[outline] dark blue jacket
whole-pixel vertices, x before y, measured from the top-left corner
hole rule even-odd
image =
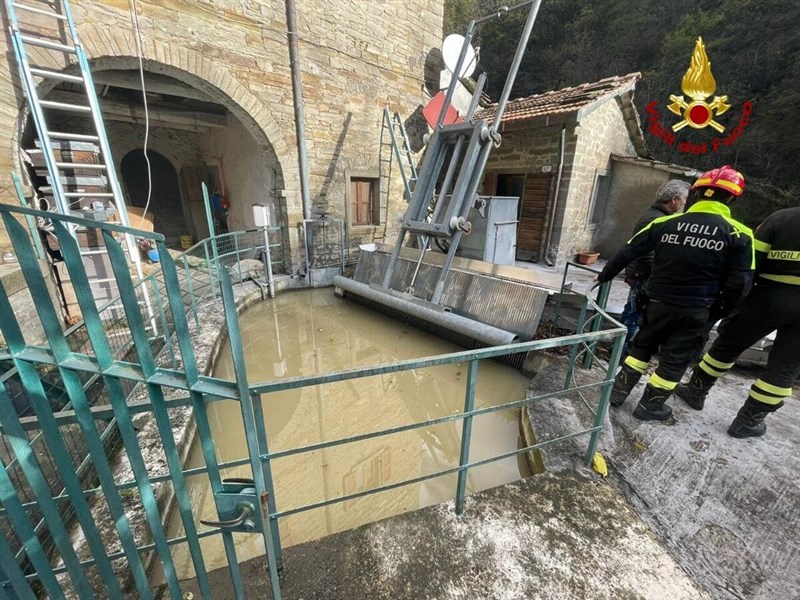
[[[750,290],[755,262],[752,230],[732,218],[728,206],[715,201],[701,200],[693,205],[687,212],[657,218],[635,235],[609,262],[598,277],[601,282],[610,281],[632,260],[653,251],[653,266],[646,288],[647,295],[652,299],[667,304],[696,307],[716,306],[726,311],[739,304]]]

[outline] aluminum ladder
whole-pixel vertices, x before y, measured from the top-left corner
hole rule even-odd
[[[50,4],[5,0],[9,21],[11,38],[23,85],[33,118],[49,176],[57,209],[60,214],[71,215],[71,205],[80,198],[95,198],[113,202],[121,224],[127,227],[131,227],[123,194],[118,181],[87,57],[79,39],[68,0]],[[81,85],[84,89],[87,104],[75,104],[43,100],[39,97],[36,78],[40,81],[51,80]],[[96,164],[84,164],[56,160],[53,141],[88,142],[98,145],[100,162]],[[91,117],[96,135],[89,135],[49,130],[46,111],[61,111]],[[107,191],[93,192],[65,191],[62,177],[77,170],[95,172],[105,174]],[[18,19],[18,11],[43,21],[43,17],[53,19],[54,30],[59,32],[59,39],[25,32]],[[81,74],[75,75],[49,68],[40,68],[31,64],[28,47],[41,48],[57,65],[60,57],[66,67],[77,63]],[[127,233],[124,237],[130,258],[134,264],[139,280],[143,279],[139,252],[133,235]],[[96,249],[85,249],[80,252],[84,258],[102,253]],[[97,277],[89,281],[96,283],[112,283],[115,279]],[[75,236],[75,227],[70,225],[70,232]],[[146,295],[145,300],[149,307],[149,301]]]
[[[385,107],[383,113],[383,120],[382,125],[389,133],[391,143],[394,155],[398,162],[399,169],[402,177],[404,188],[404,195],[407,202],[411,201],[413,191],[417,178],[417,170],[405,127],[398,112],[391,113],[388,107]]]

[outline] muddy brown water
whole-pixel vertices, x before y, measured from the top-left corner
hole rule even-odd
[[[248,309],[239,316],[249,383],[384,364],[458,351],[462,348],[371,310],[335,297],[331,288],[285,293]],[[437,418],[463,411],[468,363],[459,363],[389,374],[264,395],[262,401],[270,450],[277,451]],[[458,466],[462,422],[458,421],[274,460],[272,466],[277,508],[282,510],[342,496]],[[279,519],[283,548],[454,498],[457,475],[449,475]],[[518,411],[508,410],[474,418],[470,460],[492,457],[518,448]],[[480,362],[476,396],[476,407],[496,405],[523,398],[529,380],[512,368],[489,361]],[[239,404],[220,400],[209,405],[209,417],[219,462],[245,458],[247,454]],[[518,460],[514,457],[469,470],[468,492],[479,491],[521,478]],[[189,490],[196,519],[218,519],[206,475],[189,478]],[[261,535],[235,534],[237,558],[242,561],[265,553]],[[227,565],[220,536],[201,539],[207,570]],[[175,547],[173,553],[181,579],[194,576],[186,544]],[[224,346],[214,370],[215,377],[234,379],[229,347]],[[225,470],[222,477],[252,477],[248,466]],[[187,468],[204,465],[201,452],[194,444]],[[170,538],[183,533],[177,514],[169,526]]]

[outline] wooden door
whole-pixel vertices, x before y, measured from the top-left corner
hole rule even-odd
[[[551,177],[549,173],[527,174],[525,178],[524,189],[519,207],[519,220],[517,232],[517,258],[521,260],[539,260],[542,249],[541,246],[545,235],[544,228],[546,216],[546,211]]]

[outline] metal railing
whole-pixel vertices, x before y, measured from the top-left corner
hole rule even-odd
[[[22,419],[7,410],[0,415],[4,435],[10,435],[25,477],[42,470],[26,450],[33,446],[22,431],[35,432],[49,445],[59,445],[60,432],[72,427],[82,441],[89,439],[87,460],[105,467],[97,472],[100,485],[51,489],[49,497],[40,487],[25,497],[9,474],[6,456],[0,474],[0,516],[20,539],[22,553],[8,563],[11,535],[0,541],[0,585],[23,591],[38,583],[52,596],[67,576],[86,598],[86,573],[96,572],[110,597],[118,597],[111,561],[126,560],[130,566],[125,576],[134,578],[140,597],[153,597],[143,576],[141,555],[155,553],[163,562],[166,585],[175,599],[182,594],[169,547],[187,543],[203,597],[212,597],[198,540],[221,535],[225,548],[235,598],[245,598],[231,531],[222,526],[198,531],[186,487],[188,476],[208,474],[220,512],[221,470],[249,464],[256,497],[267,501],[265,511],[254,511],[252,529],[264,537],[273,598],[281,599],[279,572],[282,554],[278,523],[284,517],[449,475],[458,475],[454,493],[456,513],[464,509],[468,470],[580,436],[588,437],[586,460],[590,462],[598,444],[614,374],[626,330],[589,297],[584,295],[576,334],[341,371],[252,384],[248,382],[232,282],[246,279],[247,263],[263,244],[263,233],[239,232],[206,240],[175,259],[163,256],[163,270],[141,284],[151,286],[156,307],[154,316],[139,302],[120,247],[110,234],[130,231],[115,225],[100,225],[123,295],[120,329],[129,332],[132,343],[112,351],[107,345],[115,337],[103,329],[99,314],[114,307],[91,308],[93,300],[86,290],[76,289],[87,322],[69,331],[70,353],[59,348],[59,333],[46,316],[51,309],[43,306],[40,315],[51,345],[45,349],[15,342],[0,352],[0,359],[25,369],[23,383],[38,386],[31,377],[31,367],[61,375],[71,399],[82,401],[44,412],[37,406],[37,418]],[[469,363],[462,412],[357,435],[271,452],[260,397],[289,390],[461,362]],[[459,466],[337,497],[277,510],[271,464],[283,458],[456,421],[461,421]],[[484,415],[549,400],[556,401],[577,395],[591,412],[593,425],[494,456],[470,461],[473,420]],[[570,348],[567,377],[564,386],[533,398],[516,398],[498,406],[475,408],[475,396],[480,361],[512,354],[552,350]],[[199,307],[220,298],[236,376],[234,381],[199,375],[189,334],[188,315],[200,320]],[[73,506],[92,547],[89,559],[70,550],[63,525],[56,528],[57,551],[65,562],[43,569],[50,555],[26,534],[23,514],[41,509],[48,526],[60,523],[59,507]],[[217,461],[206,410],[208,403],[228,399],[240,402],[249,457],[222,463]],[[152,537],[132,539],[124,513],[114,521],[122,546],[109,544],[101,553],[86,499],[104,499],[112,514],[120,514],[120,499],[139,492],[136,501],[143,509]],[[188,469],[180,465],[170,427],[170,410],[191,407],[206,466]],[[169,465],[169,474],[151,475],[143,461],[131,417],[145,412],[154,414]],[[97,445],[94,423],[120,420],[119,439],[131,461],[132,478],[116,480],[107,467],[109,449]],[[170,483],[185,533],[168,539],[152,486]],[[581,354],[596,356],[599,342],[611,343],[603,373],[589,383],[575,384],[574,366]],[[76,373],[96,380],[109,396],[109,402],[88,407],[73,379]],[[8,213],[36,214],[23,209],[0,206],[0,211],[16,246],[23,247],[24,230]],[[175,357],[155,362],[152,338],[160,339],[181,356],[181,371],[175,369]],[[57,226],[72,273],[80,278],[80,256],[69,245],[65,226]],[[134,387],[142,384],[148,395],[131,402],[122,385]],[[30,258],[22,259],[26,277],[37,278],[38,267]],[[15,331],[14,316],[0,315],[3,334]],[[31,294],[49,306],[44,286],[39,285]],[[185,391],[182,396],[164,398],[163,387]],[[159,243],[159,252],[166,252],[159,234],[143,234]],[[589,390],[597,392],[596,400],[586,400]],[[55,462],[63,466],[65,457],[55,454]],[[8,491],[18,499],[9,501]],[[81,219],[58,217],[77,222]]]
[[[176,257],[184,305],[199,327],[199,313],[204,305],[219,299],[220,269],[226,269],[234,281],[241,282],[250,277],[264,277],[264,269],[261,257],[268,239],[263,228],[249,231],[227,233],[201,241]],[[174,369],[178,366],[174,324],[163,274],[160,269],[134,284],[136,301],[146,326],[149,343],[160,364]],[[113,359],[123,361],[135,360],[134,338],[121,300],[117,298],[98,308]],[[78,429],[73,426],[63,426],[60,430],[76,473],[84,484],[93,485],[96,479],[90,454]],[[6,363],[5,369],[0,368],[0,382],[6,386],[11,401],[21,419],[32,415],[30,400],[14,366]],[[33,500],[32,490],[25,480],[19,461],[14,455],[6,435],[0,435],[0,457],[23,502],[28,503]],[[58,385],[58,377],[53,369],[40,366],[39,373],[55,413],[71,412],[72,404],[66,391]],[[70,351],[88,356],[96,355],[84,320],[64,330],[65,339]],[[100,407],[110,404],[100,374],[83,372],[78,375],[91,407]],[[31,435],[30,444],[41,460],[47,481],[57,481],[57,472],[52,453],[41,430]],[[96,422],[102,444],[109,449],[119,442],[116,420],[111,416]],[[121,380],[127,403],[135,395],[138,384],[131,380]],[[47,528],[42,515],[33,510],[34,533],[40,534]],[[49,536],[43,534],[45,551],[52,551],[53,541]],[[70,507],[65,504],[62,516],[66,522],[72,519]],[[7,520],[0,518],[0,533],[9,533]],[[55,495],[57,499],[66,497],[66,491],[60,488]],[[23,548],[14,548],[18,560],[22,558]]]

